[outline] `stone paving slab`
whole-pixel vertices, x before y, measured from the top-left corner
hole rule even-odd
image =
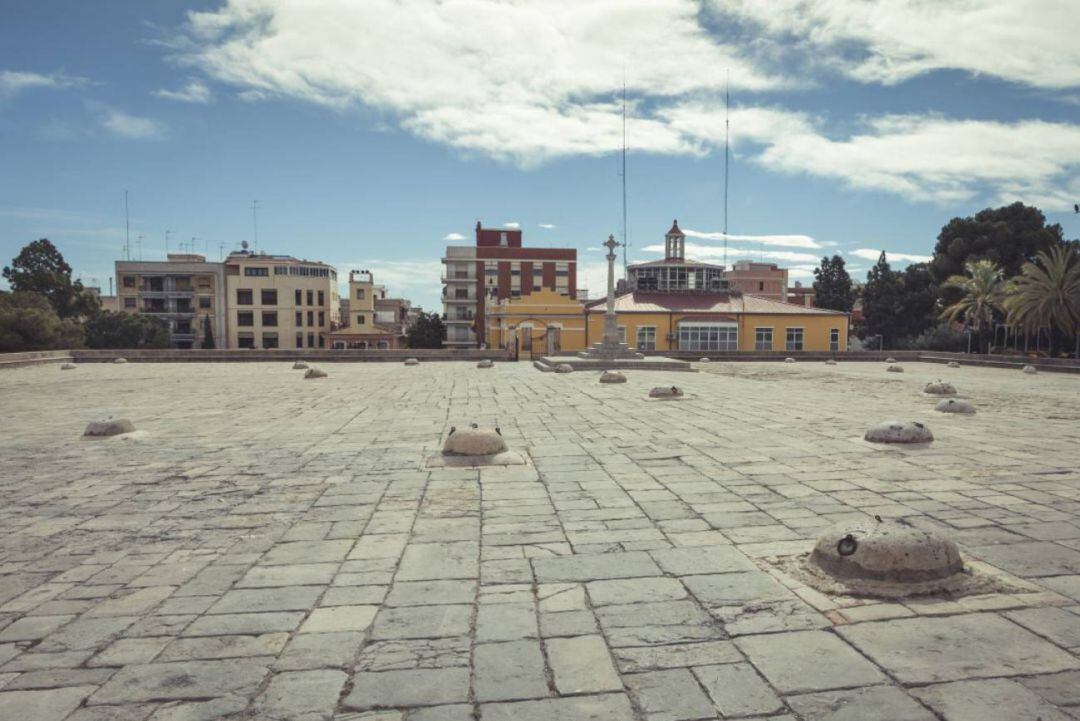
[[[647,404],[648,389],[674,382],[665,372],[629,370],[627,384],[600,386],[592,373],[544,374],[521,362],[478,372],[470,362],[419,365],[343,364],[317,388],[299,381],[287,364],[96,364],[73,376],[34,367],[0,373],[5,418],[0,437],[6,472],[0,482],[0,718],[58,721],[181,721],[252,718],[342,721],[638,721],[733,718],[778,721],[1076,719],[1080,710],[1080,377],[910,363],[899,379],[878,364],[713,363],[676,379],[689,396],[678,404]],[[970,562],[1025,586],[1016,593],[882,602],[826,596],[781,572],[772,559],[807,552],[823,529],[878,514],[950,534]],[[495,423],[530,466],[426,469],[450,425]],[[921,450],[877,446],[861,440],[866,427],[890,417],[930,424],[936,441]],[[980,412],[964,419],[936,413],[921,387],[938,377],[955,384]],[[86,444],[78,438],[87,422],[111,416],[133,418],[141,434]]]

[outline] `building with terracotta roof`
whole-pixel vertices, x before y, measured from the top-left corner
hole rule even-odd
[[[348,283],[348,297],[340,302],[341,326],[330,333],[331,347],[337,349],[390,349],[402,347],[404,331],[403,320],[400,323],[392,311],[388,319],[384,310],[380,316],[379,302],[386,299],[386,288],[375,284],[372,272],[368,270],[350,271]]]

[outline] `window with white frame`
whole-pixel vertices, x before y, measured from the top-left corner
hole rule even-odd
[[[738,349],[738,332],[737,325],[733,323],[703,323],[699,324],[680,324],[678,338],[678,350],[709,350],[734,351]]]
[[[773,327],[757,327],[755,330],[755,350],[760,351],[767,351],[773,349]]]
[[[637,327],[637,333],[636,348],[640,351],[651,351],[655,350],[656,328],[651,326]]]
[[[831,351],[840,351],[840,334],[839,329],[833,328],[835,329],[830,329],[829,342]]]
[[[803,350],[804,344],[804,329],[800,327],[796,328],[786,328],[786,350],[793,351],[791,350],[799,351]]]
[[[618,326],[619,342],[622,343],[626,343],[627,331],[625,326]]]

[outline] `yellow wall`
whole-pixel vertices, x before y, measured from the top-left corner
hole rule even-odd
[[[548,328],[558,328],[559,351],[572,351],[585,349],[585,329],[584,308],[581,302],[546,288],[530,294],[497,302],[488,301],[485,308],[486,336],[488,347],[500,348],[513,343],[520,336],[523,348],[527,347],[526,338],[530,340],[535,349],[545,349]]]
[[[848,317],[844,315],[780,315],[738,314],[729,316],[738,327],[738,346],[741,351],[755,351],[756,329],[760,327],[773,327],[773,351],[786,351],[787,328],[803,328],[803,350],[830,351],[829,334],[831,329],[839,329],[839,351],[847,350],[848,328]],[[637,346],[637,331],[639,327],[655,327],[655,351],[678,350],[678,325],[680,320],[693,321],[696,314],[674,313],[618,313],[618,325],[626,328],[626,341],[632,348]],[[593,344],[601,339],[603,332],[603,313],[590,313],[589,318],[588,344]],[[717,317],[713,316],[704,322],[715,322]],[[672,340],[667,339],[669,334],[675,335]]]
[[[313,347],[319,348],[319,338],[323,337],[325,347],[330,347],[329,333],[340,312],[336,273],[328,277],[275,274],[275,266],[295,265],[313,267],[318,264],[284,260],[280,258],[253,256],[226,261],[226,299],[229,348],[239,348],[240,333],[253,333],[255,348],[262,348],[264,334],[277,332],[279,348],[296,348],[296,332],[302,333],[303,347],[308,347],[308,333],[312,334]],[[277,303],[272,306],[262,304],[261,293],[263,289],[277,289]],[[238,289],[252,289],[252,305],[237,305]],[[263,326],[263,311],[277,311],[277,326]],[[262,267],[270,269],[268,276],[247,276],[244,269],[248,267]],[[253,326],[240,326],[238,322],[241,312],[253,312]],[[295,292],[298,288],[302,291],[301,304],[295,304]],[[307,304],[307,290],[313,292],[313,304]],[[295,323],[296,311],[302,312],[300,326]],[[318,291],[323,291],[323,304],[318,303]],[[319,321],[320,310],[323,314],[321,325]],[[312,322],[308,322],[309,311]]]
[[[385,332],[375,327],[375,287],[373,282],[354,280],[351,275],[349,283],[348,310],[349,318],[342,318],[342,323],[347,326],[351,334],[368,334],[375,333],[384,334]],[[358,298],[358,291],[363,291],[363,298]],[[356,277],[371,277],[359,275]]]

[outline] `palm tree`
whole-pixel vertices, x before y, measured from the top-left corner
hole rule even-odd
[[[1005,302],[1009,323],[1030,331],[1045,326],[1058,330],[1066,336],[1076,336],[1080,327],[1080,251],[1075,244],[1062,244],[1037,254],[1034,262],[1026,262],[1010,285]]]
[[[1001,270],[993,261],[983,259],[965,262],[966,275],[955,275],[948,278],[943,285],[955,287],[964,292],[964,296],[941,312],[940,317],[949,322],[961,322],[970,327],[974,327],[979,335],[980,347],[984,346],[984,330],[992,325],[994,314],[1002,309],[1005,287]]]

